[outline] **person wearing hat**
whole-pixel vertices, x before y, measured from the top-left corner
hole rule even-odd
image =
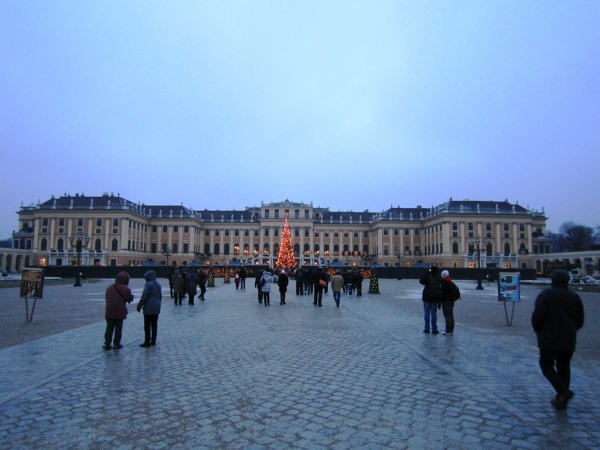
[[[137,311],[140,312],[143,310],[144,320],[144,334],[145,338],[140,347],[150,347],[156,345],[157,331],[157,324],[159,315],[161,310],[162,292],[162,287],[157,281],[155,270],[148,270],[143,276],[146,281],[140,300],[137,306]]]
[[[130,278],[129,274],[123,271],[117,274],[114,284],[109,285],[106,290],[105,297],[106,302],[105,307],[105,316],[106,324],[104,350],[117,350],[123,347],[121,344],[122,334],[123,320],[126,319],[128,313],[126,304],[131,303],[134,297],[131,292],[128,286]]]
[[[183,296],[184,292],[184,286],[185,286],[183,277],[178,269],[176,269],[171,277],[171,283],[172,289],[174,293],[174,301],[175,305],[182,305]]]
[[[542,372],[556,392],[556,396],[550,401],[556,409],[565,410],[574,393],[570,389],[570,362],[576,346],[577,331],[583,327],[584,321],[584,310],[582,300],[578,294],[568,289],[570,277],[567,271],[561,269],[554,272],[551,276],[552,285],[540,293],[536,299],[534,311],[532,315],[532,325],[537,337],[539,352],[539,364]]]
[[[445,331],[441,333],[442,335],[449,336],[453,335],[455,323],[453,311],[455,301],[460,298],[460,292],[456,284],[452,281],[448,270],[443,270],[441,273],[441,292],[440,296],[441,300],[441,305],[438,305],[438,309],[441,307],[445,320]]]

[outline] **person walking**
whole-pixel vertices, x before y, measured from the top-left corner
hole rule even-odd
[[[421,277],[419,281],[424,287],[422,295],[422,299],[424,307],[424,316],[425,326],[423,332],[429,334],[430,332],[435,335],[439,333],[437,326],[437,306],[440,301],[441,288],[441,284],[437,266],[433,266]]]
[[[169,275],[168,279],[169,281],[170,298],[175,298],[173,285],[172,284],[172,278],[175,273],[176,270],[178,270],[174,267]]]
[[[247,272],[245,267],[242,263],[239,273],[240,279],[240,288],[241,290],[245,290],[245,283],[247,276]]]
[[[344,280],[339,269],[337,269],[335,274],[331,280],[331,288],[333,293],[333,297],[337,307],[340,305],[341,294],[344,284]]]
[[[550,401],[556,409],[565,410],[575,393],[570,390],[571,373],[570,368],[570,362],[576,346],[577,331],[584,326],[584,310],[582,300],[578,294],[568,289],[570,275],[564,270],[556,270],[551,276],[552,286],[544,290],[537,296],[531,321],[536,336],[539,349],[539,363],[542,373],[556,391],[556,396]]]
[[[296,284],[295,286],[296,290],[296,295],[304,295],[304,280],[303,271],[301,270],[297,270],[294,275],[294,277]]]
[[[240,289],[239,288],[240,282],[240,273],[239,269],[237,270],[236,270],[234,279],[236,290]]]
[[[360,269],[357,269],[354,277],[356,286],[356,291],[357,297],[362,297],[362,284],[364,277]]]
[[[143,310],[144,318],[144,332],[145,338],[140,347],[148,347],[156,345],[158,317],[161,311],[162,291],[162,287],[156,280],[156,274],[154,270],[149,270],[143,275],[146,281],[141,298],[137,306],[137,311],[140,312]]]
[[[353,293],[354,285],[354,280],[355,278],[354,273],[352,270],[348,270],[347,273],[345,280],[346,282],[346,287],[348,294],[349,297],[352,297]]]
[[[285,270],[281,270],[281,271],[278,278],[277,283],[279,287],[280,297],[280,305],[285,305],[286,303],[285,299],[287,290],[287,287],[289,283],[289,278],[285,272]]]
[[[326,279],[325,274],[322,267],[318,267],[317,272],[313,274],[312,278],[313,284],[314,296],[313,305],[320,307],[322,307],[322,297],[324,288],[327,283]]]
[[[199,284],[198,277],[194,269],[190,269],[186,281],[186,288],[188,296],[188,305],[194,305],[194,299],[197,293],[197,287]]]
[[[126,317],[128,313],[126,304],[132,302],[134,297],[131,292],[128,286],[130,278],[128,272],[119,272],[115,279],[115,283],[107,287],[105,294],[105,301],[106,299],[105,312],[106,328],[105,332],[103,349],[108,350],[112,349],[117,350],[122,348],[121,342],[123,321]]]
[[[268,268],[264,272],[261,278],[261,288],[264,306],[270,306],[270,294],[272,286],[272,277],[271,273]]]
[[[453,335],[455,323],[453,311],[455,301],[460,298],[460,291],[454,282],[452,281],[448,270],[444,270],[441,274],[440,303],[437,308],[441,305],[442,310],[445,320],[445,331],[440,334],[448,336]]]
[[[257,288],[258,294],[258,300],[259,304],[262,304],[263,300],[262,283],[262,279],[264,272],[264,270],[259,270],[255,278],[255,287]]]
[[[174,294],[174,305],[181,305],[183,300],[184,288],[185,287],[184,282],[183,276],[180,274],[179,270],[175,270],[171,278],[171,288]]]
[[[203,269],[200,269],[198,273],[198,284],[200,288],[200,293],[199,298],[202,302],[203,301],[205,300],[206,286],[207,280],[207,276]]]

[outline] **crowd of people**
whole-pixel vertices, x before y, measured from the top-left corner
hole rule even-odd
[[[559,410],[565,410],[574,394],[570,387],[571,376],[570,362],[576,346],[577,331],[584,325],[584,311],[582,301],[578,294],[568,289],[569,275],[565,270],[556,270],[552,276],[552,286],[538,295],[531,321],[538,340],[539,354],[539,364],[542,372],[556,391],[556,396],[551,399],[552,405]],[[319,266],[316,270],[303,269],[293,272],[282,269],[265,269],[258,272],[255,279],[259,303],[270,306],[270,293],[278,286],[280,305],[286,305],[286,292],[291,279],[295,281],[296,296],[313,295],[313,305],[321,307],[323,294],[328,292],[330,284],[335,303],[339,308],[342,291],[351,297],[355,291],[357,297],[361,297],[363,277],[360,270],[348,269],[343,271],[337,268],[332,277],[328,271]],[[447,269],[438,274],[438,267],[432,266],[418,281],[424,286],[422,294],[424,309],[424,334],[439,334],[437,322],[437,310],[441,309],[445,319],[445,330],[442,335],[450,336],[454,335],[454,303],[461,298],[460,290],[452,280]],[[120,272],[105,292],[106,303],[105,314],[106,326],[103,349],[107,350],[123,348],[121,343],[123,322],[128,313],[126,305],[135,299],[128,285],[130,278],[128,272]],[[139,347],[151,347],[156,345],[158,322],[162,300],[162,288],[156,279],[155,270],[149,270],[144,275],[146,282],[136,310],[144,315],[144,341]],[[181,272],[176,268],[169,278],[170,293],[175,305],[180,305],[187,294],[189,305],[194,305],[194,299],[200,286],[200,300],[205,300],[206,284],[207,277],[203,270],[188,269]],[[235,272],[236,289],[245,289],[246,271],[243,266]]]

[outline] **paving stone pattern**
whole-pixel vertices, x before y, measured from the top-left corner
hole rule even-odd
[[[157,347],[139,348],[143,338],[142,317],[132,306],[124,327],[123,350],[102,352],[103,321],[0,350],[0,448],[5,449],[405,449],[521,449],[600,448],[599,370],[597,366],[573,368],[573,390],[577,393],[568,411],[556,412],[549,403],[552,392],[537,365],[537,348],[519,335],[489,333],[484,327],[462,326],[458,309],[455,336],[423,335],[419,284],[415,281],[380,280],[381,295],[366,294],[361,298],[342,296],[341,308],[336,308],[331,295],[324,296],[322,309],[312,305],[312,298],[288,293],[288,304],[281,307],[274,291],[270,308],[258,304],[255,289],[238,290],[217,280],[217,288],[209,289],[205,302],[175,307],[164,288],[163,309],[159,319]],[[107,282],[81,288],[89,290],[78,301],[101,302]],[[133,279],[134,292],[139,299],[142,281]],[[53,287],[70,295],[72,286]],[[462,291],[474,288],[465,284]]]

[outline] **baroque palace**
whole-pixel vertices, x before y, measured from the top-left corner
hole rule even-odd
[[[450,200],[435,207],[392,207],[382,212],[364,211],[333,212],[326,208],[285,200],[237,210],[194,210],[183,206],[136,204],[118,195],[88,196],[78,194],[51,198],[37,205],[21,206],[19,212],[19,230],[13,234],[13,248],[28,251],[27,265],[96,265],[139,265],[153,261],[160,265],[183,265],[195,262],[202,264],[275,264],[285,219],[287,215],[298,265],[325,265],[333,263],[353,265],[411,266],[418,263],[450,267],[534,268],[533,255],[550,253],[550,242],[545,236],[545,214],[505,201]]]

